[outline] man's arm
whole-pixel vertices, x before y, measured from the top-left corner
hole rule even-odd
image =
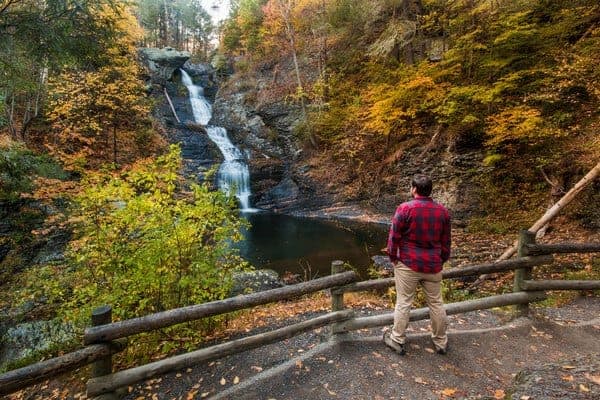
[[[441,240],[441,259],[444,264],[450,258],[451,250],[451,219],[447,210],[444,214],[444,221],[442,225]]]
[[[398,249],[400,245],[403,220],[402,215],[402,209],[400,205],[396,210],[394,215],[392,221],[388,236],[387,251],[390,260],[394,265],[398,260]]]

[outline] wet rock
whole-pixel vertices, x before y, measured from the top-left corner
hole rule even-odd
[[[279,208],[284,207],[290,203],[295,202],[299,195],[299,189],[297,184],[290,178],[284,178],[281,182],[264,194],[257,203],[257,206],[267,208]]]
[[[37,353],[51,350],[56,347],[65,344],[74,340],[76,333],[72,325],[57,320],[39,321],[23,323],[10,328],[6,331],[2,337],[0,348],[0,369],[8,364],[24,358],[31,357]]]
[[[166,81],[171,79],[175,71],[183,66],[190,57],[190,53],[186,51],[178,51],[170,47],[164,48],[142,48],[138,50],[140,56],[145,65],[153,76],[157,77],[159,81]]]
[[[378,271],[385,274],[392,273],[393,273],[393,266],[391,262],[390,261],[388,256],[381,256],[377,255],[371,257],[373,264]]]
[[[230,292],[231,297],[239,295],[268,290],[280,287],[284,285],[276,271],[269,269],[259,269],[259,270],[239,272],[234,274],[233,278],[234,284]]]

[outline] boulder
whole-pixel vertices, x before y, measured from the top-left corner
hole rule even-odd
[[[233,279],[233,286],[230,292],[231,297],[239,295],[268,290],[284,286],[277,272],[270,269],[259,269],[259,270],[239,272],[234,274]]]
[[[156,48],[140,48],[138,51],[142,60],[150,72],[161,80],[166,81],[171,79],[175,71],[183,66],[192,55],[186,51],[178,51],[170,47],[167,47],[162,49]]]
[[[38,321],[23,323],[8,329],[0,339],[0,369],[16,361],[49,351],[57,347],[73,341],[76,337],[75,328],[71,325],[58,320],[53,320],[49,321]]]

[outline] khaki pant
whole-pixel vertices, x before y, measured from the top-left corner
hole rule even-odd
[[[432,339],[436,349],[446,349],[448,340],[446,332],[447,326],[447,318],[443,303],[441,292],[441,288],[442,272],[436,274],[415,272],[399,261],[394,268],[395,283],[397,295],[394,316],[394,325],[391,334],[391,338],[398,343],[404,344],[406,340],[405,331],[408,325],[409,319],[409,314],[417,286],[420,283],[423,288],[428,306],[430,310],[430,315],[432,335]]]

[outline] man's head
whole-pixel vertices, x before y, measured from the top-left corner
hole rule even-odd
[[[430,196],[432,191],[432,182],[431,178],[426,175],[422,174],[417,174],[413,176],[411,183],[411,193],[414,188],[416,194],[422,196]]]

